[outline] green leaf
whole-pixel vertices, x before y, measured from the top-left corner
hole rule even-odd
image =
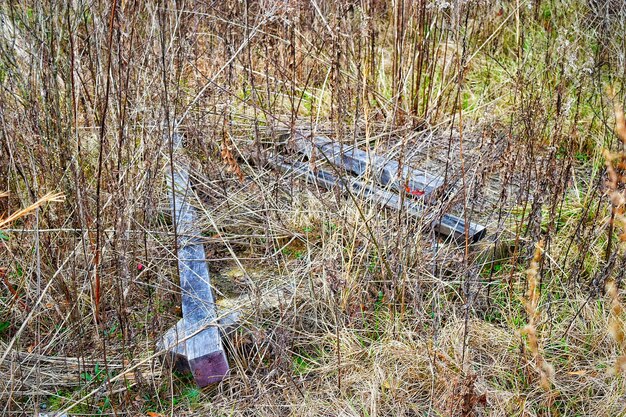
[[[0,334],[1,334],[5,331],[10,327],[10,322],[8,321],[4,321],[0,322]]]
[[[0,240],[7,241],[9,240],[9,236],[5,231],[1,230],[0,231]]]
[[[198,388],[192,387],[193,388],[188,388],[184,390],[183,394],[190,402],[194,402],[198,400],[201,394],[201,392]]]

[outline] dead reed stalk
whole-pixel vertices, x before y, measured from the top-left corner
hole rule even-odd
[[[526,272],[527,276],[527,292],[526,296],[523,300],[528,319],[528,324],[523,328],[522,333],[526,335],[528,339],[528,346],[535,360],[536,365],[539,370],[541,387],[548,392],[551,388],[551,381],[554,376],[554,367],[544,358],[537,333],[537,324],[541,316],[542,311],[539,307],[540,299],[540,287],[539,270],[543,252],[544,242],[540,241],[536,246],[534,255],[531,261],[530,266]]]
[[[623,151],[611,152],[605,149],[604,154],[609,179],[608,184],[608,193],[612,206],[612,226],[616,225],[620,230],[618,237],[621,244],[619,250],[624,251],[626,242],[626,217],[623,212],[626,201],[624,194],[623,185],[626,181],[626,176],[622,173],[626,167],[626,155]],[[605,281],[605,290],[610,306],[608,325],[608,332],[618,345],[620,355],[616,360],[613,371],[617,374],[626,371],[626,340],[622,316],[624,309],[619,296],[618,282],[612,276]],[[626,122],[622,107],[616,103],[614,108],[616,123],[615,131],[622,143],[626,145]],[[609,246],[612,238],[612,233],[609,237]]]

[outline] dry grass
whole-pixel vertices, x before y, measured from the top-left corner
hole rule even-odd
[[[63,195],[59,193],[48,193],[27,207],[18,210],[11,214],[5,218],[0,219],[0,227],[6,228],[8,226],[12,223],[21,218],[36,210],[40,207],[48,203],[53,202],[63,202]],[[6,193],[1,193],[0,197],[6,197],[10,194]]]
[[[522,329],[522,333],[528,337],[529,350],[533,356],[540,375],[540,384],[543,389],[547,391],[551,390],[551,381],[554,377],[554,367],[544,358],[537,331],[537,324],[541,318],[541,312],[539,309],[540,295],[539,272],[540,263],[542,259],[542,254],[544,242],[540,241],[537,245],[531,262],[530,267],[527,271],[527,282],[528,288],[526,297],[523,301],[528,319],[528,324]]]
[[[575,0],[501,2],[263,1],[193,3],[114,2],[0,3],[0,190],[0,267],[0,408],[7,416],[64,411],[79,415],[464,416],[624,415],[623,249],[623,148],[626,136],[623,113],[612,110],[624,103],[624,26],[619,3]],[[301,126],[444,176],[448,192],[431,211],[452,212],[488,226],[489,236],[477,245],[441,241],[424,221],[311,185],[265,167],[265,157],[283,147],[278,137]],[[167,194],[171,152],[164,138],[174,129],[182,131],[218,304],[241,312],[240,327],[226,340],[232,372],[222,384],[199,391],[189,377],[164,367],[154,341],[180,318],[180,292]]]
[[[626,239],[625,227],[626,225],[626,219],[624,216],[624,205],[626,201],[623,194],[623,189],[624,178],[622,172],[624,168],[624,157],[623,153],[612,153],[605,151],[605,157],[609,179],[608,182],[608,191],[612,206],[612,224],[617,225],[621,232],[618,237],[620,243],[619,252],[623,252]],[[605,287],[605,292],[610,304],[610,313],[608,321],[608,330],[618,346],[620,356],[616,360],[614,368],[615,375],[626,371],[626,338],[624,330],[625,326],[622,317],[624,310],[620,297],[618,285],[615,278],[610,277],[606,280]],[[626,121],[624,117],[624,112],[620,104],[615,104],[616,132],[619,139],[626,144]]]

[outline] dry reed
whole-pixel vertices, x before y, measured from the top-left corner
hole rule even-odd
[[[523,302],[526,312],[528,320],[528,324],[522,329],[522,334],[526,335],[528,339],[528,347],[534,359],[540,375],[540,385],[544,390],[549,391],[554,377],[554,367],[545,359],[537,332],[537,327],[541,318],[542,311],[540,307],[540,295],[541,297],[539,271],[540,265],[544,248],[544,242],[540,240],[537,244],[529,267],[526,272],[527,282],[527,292]]]
[[[626,183],[626,178],[623,173],[625,168],[626,156],[623,152],[610,152],[605,150],[604,155],[608,173],[608,192],[612,207],[612,221],[620,230],[618,237],[620,244],[619,251],[623,254],[625,250],[626,238],[626,217],[624,211],[626,200],[622,184]],[[613,371],[619,373],[626,371],[626,347],[625,324],[622,317],[624,310],[620,297],[618,283],[613,276],[607,278],[604,289],[609,302],[609,310],[608,329],[609,333],[616,343],[621,355],[616,359]],[[622,107],[616,103],[614,111],[616,124],[615,132],[622,143],[626,145],[626,122]]]

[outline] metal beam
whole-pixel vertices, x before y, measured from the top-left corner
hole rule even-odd
[[[170,193],[172,216],[175,221],[177,237],[177,252],[182,298],[182,307],[183,317],[178,325],[168,331],[161,341],[162,345],[171,352],[179,362],[183,361],[191,372],[198,386],[202,387],[222,380],[227,373],[229,368],[217,325],[217,314],[205,257],[205,252],[197,222],[197,212],[190,202],[193,195],[187,166],[174,162],[173,188]],[[176,157],[180,152],[182,145],[182,137],[175,133],[172,138]]]
[[[440,217],[428,212],[428,207],[423,200],[406,198],[402,199],[398,193],[393,192],[369,185],[355,178],[348,176],[340,178],[329,172],[321,169],[311,170],[309,164],[302,162],[289,162],[281,157],[273,157],[269,159],[271,165],[284,171],[300,175],[309,182],[316,183],[329,189],[335,187],[352,192],[356,195],[361,196],[371,201],[396,210],[405,209],[409,213],[417,217],[430,217],[429,221],[436,232],[457,240],[464,239],[466,231],[466,224],[463,218],[448,214],[444,214]],[[467,234],[470,242],[476,242],[485,236],[487,230],[484,226],[469,222],[467,226]]]
[[[424,171],[404,166],[400,170],[400,163],[394,160],[390,160],[372,152],[367,152],[352,146],[341,144],[322,136],[316,136],[308,138],[298,131],[295,136],[295,143],[298,151],[305,155],[310,159],[314,158],[314,152],[316,160],[322,161],[326,160],[335,166],[340,167],[360,177],[370,173],[379,184],[384,187],[390,187],[396,190],[405,190],[408,195],[430,201],[435,197],[435,192],[444,185],[444,179],[439,176],[433,175]]]

